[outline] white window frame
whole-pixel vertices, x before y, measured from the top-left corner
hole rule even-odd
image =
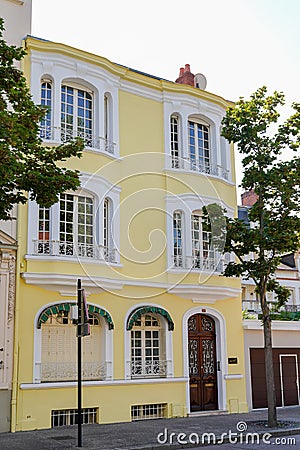
[[[148,371],[148,376],[152,377],[156,375],[152,373],[158,366],[158,372],[160,369],[160,364],[164,359],[164,354],[162,330],[161,323],[158,315],[151,313],[145,313],[134,324],[131,331],[131,355],[132,371],[136,370],[136,374],[132,373],[132,378],[146,377]],[[158,342],[156,346],[154,342]]]
[[[61,86],[61,140],[65,141],[78,136],[83,138],[88,147],[93,147],[94,121],[94,93],[83,86],[75,86],[65,81]],[[62,100],[63,94],[67,100],[68,95],[72,95],[73,102],[71,103]],[[81,97],[79,96],[80,91],[84,93],[83,99],[84,105],[80,106]],[[65,120],[62,119],[63,115],[66,117],[72,117],[72,123],[68,123],[67,119]],[[68,106],[72,106],[74,112],[70,113],[68,112]],[[91,107],[87,109],[86,104],[87,101],[91,102]],[[83,118],[79,113],[80,108],[84,111]],[[83,120],[83,125],[79,125],[79,119]],[[86,117],[86,112],[90,112],[90,117]],[[90,121],[90,126],[86,126],[86,121]],[[67,90],[72,88],[72,94]],[[64,104],[66,108],[62,108]],[[88,95],[91,98],[87,98]]]
[[[48,79],[41,79],[41,105],[46,106],[48,109],[46,113],[44,118],[40,121],[40,137],[45,140],[53,140],[52,112],[53,108],[53,84],[52,80]],[[50,100],[48,96],[49,91],[50,93]],[[47,95],[42,95],[45,94]]]
[[[178,268],[184,267],[184,257],[185,259],[184,250],[184,236],[183,219],[183,215],[182,211],[178,210],[176,210],[173,214],[173,266],[176,267],[180,267]],[[181,245],[176,247],[175,245],[176,241],[178,243],[179,240],[181,243]],[[179,238],[179,234],[180,232],[181,236]],[[180,221],[180,225],[179,227],[179,223]],[[176,240],[175,238],[176,235]],[[176,253],[175,251],[176,248]]]
[[[164,341],[161,345],[164,350],[164,355],[167,366],[166,374],[163,378],[172,378],[174,375],[173,352],[173,338],[172,334],[173,332],[169,330],[167,321],[162,315],[158,315],[160,322],[162,331],[161,336]],[[162,306],[155,304],[144,303],[142,304],[137,304],[131,308],[129,310],[125,318],[124,327],[124,352],[125,358],[124,365],[125,379],[130,380],[134,383],[137,378],[132,378],[131,371],[131,330],[127,330],[127,323],[128,319],[134,310],[140,308],[147,306],[154,307],[162,308]],[[151,379],[163,379],[160,377],[151,377]]]
[[[188,140],[189,158],[191,166],[191,170],[195,170],[204,173],[211,174],[211,141],[210,134],[211,134],[209,125],[194,119],[189,119],[187,124],[188,128]],[[193,146],[195,151],[194,154],[195,158],[192,161],[191,153],[191,149]],[[199,132],[203,135],[207,136],[207,138],[204,137],[200,138],[199,136]],[[193,137],[189,131],[193,130],[194,135]],[[194,145],[191,144],[191,139],[194,139]],[[207,144],[207,148],[205,148],[205,141]],[[204,154],[208,153],[208,156]],[[200,155],[201,151],[203,154]]]
[[[82,191],[71,192],[71,194],[89,196],[94,199],[93,207],[94,211],[94,245],[99,245],[100,254],[105,253],[103,244],[104,240],[103,219],[103,203],[105,198],[109,198],[111,210],[110,213],[110,253],[111,257],[107,259],[101,257],[100,259],[86,258],[86,261],[107,264],[107,263],[120,264],[120,208],[117,207],[120,203],[120,195],[121,189],[117,186],[113,186],[106,180],[100,176],[87,174],[80,174],[80,178],[81,182],[84,187]],[[72,256],[59,255],[59,251],[58,244],[60,240],[59,232],[60,228],[60,207],[59,202],[54,204],[51,208],[50,215],[51,213],[50,233],[52,244],[58,247],[54,251],[50,251],[48,256],[44,254],[39,254],[37,249],[39,238],[38,230],[39,218],[39,205],[34,201],[28,200],[28,235],[26,260],[32,259],[51,260],[55,258],[66,261],[72,260]],[[73,260],[78,262],[75,254]]]

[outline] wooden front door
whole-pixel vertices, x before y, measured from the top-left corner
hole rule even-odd
[[[188,342],[189,364],[190,388],[190,406],[191,412],[196,411],[214,410],[218,409],[217,392],[217,374],[216,353],[215,322],[211,317],[201,314],[195,314],[188,321]]]

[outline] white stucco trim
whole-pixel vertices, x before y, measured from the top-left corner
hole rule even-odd
[[[210,316],[215,320],[216,334],[216,357],[219,364],[220,368],[217,372],[218,402],[218,409],[226,411],[226,390],[225,375],[227,375],[227,358],[226,324],[224,316],[218,311],[205,305],[201,306],[200,305],[189,310],[184,314],[182,322],[183,350],[183,374],[185,378],[189,378],[189,369],[188,346],[188,321],[191,316],[195,314],[204,314]],[[189,383],[186,384],[186,406],[188,414],[190,413],[190,400]]]
[[[145,379],[123,380],[99,381],[82,381],[83,387],[108,386],[127,385],[146,385],[172,383],[188,383],[189,380],[183,377],[177,377],[179,378],[172,377],[174,378]],[[54,389],[77,388],[77,382],[55,382],[53,383],[24,383],[20,384],[20,390],[43,390]]]

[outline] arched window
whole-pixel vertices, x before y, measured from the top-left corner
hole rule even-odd
[[[76,328],[73,324],[70,318],[69,311],[62,309],[49,315],[46,321],[41,324],[42,341],[41,346],[41,369],[40,374],[42,382],[67,381],[75,381],[77,378],[77,366],[76,362],[77,356]],[[103,361],[102,349],[103,333],[104,324],[97,314],[89,313],[90,327],[90,335],[85,337],[82,341],[83,361],[83,380],[94,380],[105,379],[107,371],[106,365]]]
[[[179,142],[180,138],[179,132],[180,133],[179,125],[180,127],[179,118],[177,115],[172,115],[170,119],[170,129],[171,137],[170,135],[171,150],[171,154],[172,168],[179,168],[180,166],[180,146]]]
[[[140,316],[134,323],[131,332],[131,374],[132,378],[137,377],[144,377],[165,376],[167,367],[165,357],[164,339],[162,337],[162,328],[161,323],[157,316],[152,314],[147,314]]]
[[[183,242],[182,237],[183,239],[182,232],[183,232],[182,227],[182,214],[180,211],[176,211],[173,215],[173,258],[174,266],[177,267],[183,267]]]
[[[61,90],[61,141],[67,141],[77,136],[83,138],[87,147],[94,147],[93,138],[93,98],[92,93],[85,90],[66,85],[62,85]]]
[[[211,172],[210,140],[209,131],[208,125],[207,125],[189,120],[188,123],[188,131],[189,153],[191,169],[210,174]]]
[[[51,121],[52,110],[51,112],[52,106],[52,85],[51,81],[44,80],[41,84],[41,105],[47,107],[47,111],[44,118],[41,120],[40,127],[40,137],[45,140],[49,140],[53,139],[52,120]]]

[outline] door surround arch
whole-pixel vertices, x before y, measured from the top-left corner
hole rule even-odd
[[[210,307],[206,307],[204,304],[193,308],[189,310],[184,314],[182,324],[183,348],[183,368],[184,376],[186,379],[186,408],[188,413],[191,413],[190,406],[189,372],[188,337],[188,321],[190,317],[196,314],[202,314],[212,317],[215,322],[216,344],[216,359],[219,363],[220,370],[218,370],[217,375],[218,399],[218,410],[226,410],[226,382],[224,376],[227,372],[227,362],[226,339],[226,324],[224,316],[218,311]]]

